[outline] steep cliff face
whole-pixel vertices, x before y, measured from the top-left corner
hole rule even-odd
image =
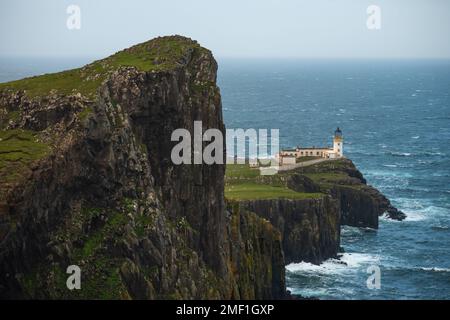
[[[340,247],[340,229],[342,225],[361,227],[378,228],[378,222],[379,216],[385,213],[391,218],[401,220],[405,217],[403,213],[392,206],[387,198],[374,188],[366,184],[366,180],[350,160],[346,159],[332,160],[309,166],[283,172],[274,176],[253,176],[250,171],[230,167],[232,173],[227,175],[226,183],[229,197],[235,198],[231,202],[236,202],[243,209],[251,211],[268,220],[280,231],[286,263],[305,261],[315,263],[320,263],[326,259],[336,256]],[[241,184],[247,184],[250,182],[267,188],[264,195],[267,199],[255,198],[259,194],[249,192],[243,188],[235,189]],[[287,194],[283,193],[281,199],[273,187],[288,189],[296,192]],[[236,195],[236,190],[240,190],[242,194]]]
[[[331,161],[269,177],[263,177],[246,170],[243,182],[233,176],[230,190],[232,197],[246,192],[244,199],[224,201],[224,165],[174,165],[171,159],[172,146],[171,135],[176,128],[184,128],[194,135],[193,121],[202,121],[203,129],[214,128],[224,132],[220,93],[216,83],[217,65],[211,53],[190,39],[176,36],[153,39],[78,69],[0,84],[0,298],[84,298],[187,299],[196,298],[269,299],[286,297],[284,273],[285,264],[304,260],[317,263],[336,255],[339,247],[341,224],[377,227],[378,216],[386,211],[392,218],[402,219],[404,214],[395,209],[381,193],[366,184],[361,174],[349,160]],[[66,286],[66,268],[71,265],[80,266],[82,274],[82,289],[70,291]]]
[[[255,212],[260,216],[270,221],[280,232],[282,236],[282,241],[286,264],[304,261],[315,263],[319,263],[328,258],[336,256],[339,250],[340,238],[340,218],[339,203],[330,196],[325,195],[321,198],[317,199],[306,199],[302,200],[288,199],[248,200],[239,202],[240,206],[245,209]]]
[[[223,183],[224,167],[220,165],[173,165],[170,155],[174,142],[169,141],[174,128],[187,128],[193,135],[193,121],[202,121],[204,129],[215,128],[224,131],[219,90],[216,85],[217,65],[211,53],[190,39],[176,36],[156,39],[120,52],[110,57],[79,69],[0,85],[0,177],[0,297],[8,298],[282,298],[285,293],[283,252],[280,233],[262,218],[252,213],[227,211],[224,204]],[[77,264],[82,270],[82,289],[71,291],[66,288],[66,267]]]
[[[303,188],[320,191],[329,194],[335,199],[339,201],[339,207],[342,225],[346,225],[360,227],[378,228],[378,217],[386,213],[389,218],[398,220],[402,220],[407,216],[391,205],[390,201],[380,192],[372,186],[367,185],[366,181],[361,173],[349,159],[342,159],[340,160],[330,161],[307,167],[298,169],[291,175],[291,179],[295,179],[299,174],[303,179],[308,179],[310,183],[300,183]]]

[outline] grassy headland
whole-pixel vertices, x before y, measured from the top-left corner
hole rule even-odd
[[[44,96],[54,89],[57,93],[64,94],[68,94],[78,92],[86,96],[91,96],[95,94],[96,90],[107,77],[110,74],[122,66],[128,66],[135,67],[141,71],[166,71],[174,69],[178,65],[183,63],[187,54],[194,49],[202,50],[206,50],[198,44],[187,38],[176,36],[158,38],[142,43],[116,53],[104,59],[96,61],[80,68],[50,74],[46,74],[0,84],[0,91],[5,89],[20,90],[25,90],[28,97]]]
[[[282,176],[278,174],[274,176],[260,176],[259,168],[250,168],[248,164],[228,164],[226,168],[225,183],[225,197],[231,200],[248,200],[271,199],[276,199],[280,198],[287,199],[298,199],[319,198],[323,196],[323,193],[311,193],[297,192],[288,188],[282,180]]]

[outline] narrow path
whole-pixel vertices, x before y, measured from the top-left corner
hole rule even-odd
[[[333,161],[338,160],[343,158],[329,159],[325,158],[321,158],[321,159],[308,160],[308,161],[301,162],[294,164],[287,165],[281,166],[278,169],[278,171],[287,171],[302,167],[305,167],[319,163],[327,161]]]

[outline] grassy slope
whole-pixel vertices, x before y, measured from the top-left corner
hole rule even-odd
[[[36,133],[24,130],[10,130],[6,131],[0,131],[0,179],[2,183],[14,182],[23,172],[23,169],[27,167],[32,162],[46,155],[50,149],[47,145],[38,140]]]
[[[25,90],[27,95],[31,97],[44,96],[48,94],[51,90],[55,90],[59,93],[66,94],[74,92],[78,92],[87,96],[91,96],[95,94],[96,90],[107,77],[112,72],[116,70],[121,66],[132,66],[137,68],[142,71],[166,71],[176,68],[183,60],[188,50],[194,49],[207,50],[200,47],[200,45],[189,39],[177,36],[171,37],[164,37],[151,40],[121,51],[107,58],[96,61],[81,68],[50,74],[46,74],[5,83],[0,83],[0,91],[4,89],[21,90]]]
[[[302,174],[314,181],[318,185],[319,185],[324,192],[328,192],[333,186],[337,184],[346,187],[356,189],[361,189],[366,185],[357,181],[359,180],[352,179],[346,171],[349,167],[348,160],[343,159],[341,160],[327,161],[304,168],[296,171]]]
[[[225,194],[226,198],[234,200],[246,200],[269,199],[276,199],[280,198],[291,199],[296,199],[319,198],[324,195],[320,193],[302,193],[291,190],[285,186],[275,177],[263,180],[257,179],[259,176],[259,169],[250,168],[248,165],[228,164],[226,170],[226,175]]]
[[[142,71],[166,71],[171,70],[184,63],[187,55],[193,50],[206,50],[190,39],[178,36],[173,36],[154,39],[121,51],[107,58],[96,61],[81,68],[37,76],[0,84],[0,90],[25,90],[26,95],[31,98],[38,97],[44,97],[54,90],[60,94],[68,94],[76,92],[92,97],[96,95],[97,89],[110,74],[122,66],[132,66]],[[0,184],[14,182],[18,180],[28,169],[33,161],[40,159],[50,153],[50,147],[39,141],[39,132],[20,130],[0,130]],[[0,125],[0,129],[6,125],[8,121],[19,118],[20,112],[16,110],[7,110],[6,119]],[[92,110],[86,108],[80,115],[81,119]]]

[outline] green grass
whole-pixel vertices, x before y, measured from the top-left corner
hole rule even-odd
[[[226,186],[225,190],[225,194],[226,198],[233,200],[247,200],[270,199],[303,199],[320,198],[324,195],[320,193],[302,193],[296,192],[286,187],[273,186],[261,184],[251,183],[241,183],[243,184],[230,185]]]
[[[296,159],[296,163],[306,162],[307,161],[314,160],[322,158],[323,157],[317,156],[303,156],[305,157],[301,157]]]
[[[108,238],[114,235],[114,233],[126,224],[128,220],[125,214],[120,212],[114,212],[109,216],[105,225],[91,234],[85,236],[84,245],[80,248],[74,250],[74,257],[77,259],[86,259],[95,255],[96,251],[99,250]],[[97,211],[93,211],[96,209],[92,209],[93,214],[98,214]]]
[[[258,168],[250,168],[248,164],[228,164],[226,167],[226,178],[231,179],[237,178],[242,179],[252,179],[257,177],[261,174]]]
[[[123,66],[128,66],[135,67],[141,71],[167,71],[175,68],[180,64],[184,62],[184,59],[190,50],[205,50],[198,44],[189,39],[177,36],[164,37],[151,40],[121,51],[107,58],[96,61],[81,68],[50,74],[46,74],[5,83],[0,83],[0,91],[4,89],[21,90],[25,90],[29,97],[43,96],[48,94],[51,90],[55,90],[61,94],[69,94],[73,92],[78,92],[87,96],[91,96],[95,94],[96,90],[109,74]]]
[[[325,173],[321,172],[323,173],[305,173],[304,175],[316,182],[326,181],[335,182],[341,180],[348,179],[348,175],[347,175],[343,173],[339,173],[333,172]]]
[[[0,130],[4,130],[6,128],[10,121],[16,122],[20,120],[20,111],[7,111],[7,109],[5,108],[3,108],[6,113],[2,113],[2,107],[0,107]]]
[[[282,175],[264,176],[260,176],[260,169],[250,168],[248,164],[229,164],[226,166],[225,185],[225,198],[232,200],[247,200],[270,199],[277,199],[281,198],[286,199],[304,199],[319,198],[324,195],[320,193],[303,193],[297,192],[288,188],[282,178]]]
[[[338,172],[321,172],[319,173],[305,173],[304,175],[314,181],[318,185],[320,186],[322,191],[326,192],[330,190],[334,186],[337,184],[351,188],[355,189],[359,189],[365,185],[361,184],[354,184],[349,182],[349,177],[347,174]]]
[[[91,107],[87,107],[81,111],[78,115],[79,117],[82,121],[88,117],[89,115],[93,113],[93,109]]]
[[[39,141],[36,133],[24,130],[8,130],[6,131],[0,131],[0,177],[1,182],[10,182],[18,178],[26,167],[30,165],[34,161],[44,157],[50,150],[49,146]]]

